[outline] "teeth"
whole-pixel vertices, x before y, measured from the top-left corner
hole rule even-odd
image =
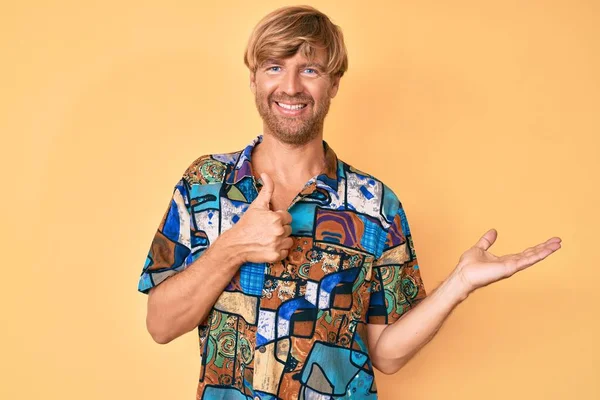
[[[277,104],[283,108],[291,110],[298,110],[303,108],[307,105],[304,104],[290,105],[283,103],[281,103],[277,102]]]

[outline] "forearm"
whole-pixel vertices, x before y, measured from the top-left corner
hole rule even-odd
[[[395,373],[401,368],[424,346],[431,341],[453,309],[467,298],[468,294],[463,283],[457,275],[453,273],[439,286],[416,306],[396,322],[386,327],[382,332],[377,342],[373,358],[377,361],[377,367],[383,372],[389,374]]]
[[[164,344],[196,328],[206,317],[214,304],[243,262],[235,241],[230,237],[231,231],[226,231],[197,259],[184,270],[170,277],[152,289],[149,295],[148,302],[147,318],[146,322],[148,331],[156,342]]]

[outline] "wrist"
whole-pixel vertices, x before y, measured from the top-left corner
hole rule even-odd
[[[245,247],[239,239],[240,238],[237,234],[237,230],[235,226],[219,235],[214,244],[218,244],[218,246],[225,257],[232,263],[240,267],[243,263],[247,262],[246,255]]]
[[[455,269],[446,279],[441,285],[444,285],[451,298],[457,303],[459,303],[465,300],[473,290],[469,285],[463,278],[459,271]]]

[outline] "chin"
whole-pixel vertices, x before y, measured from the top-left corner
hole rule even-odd
[[[299,131],[291,132],[288,131],[284,132],[273,130],[273,135],[277,137],[280,141],[289,144],[302,145],[307,143],[314,139],[318,135],[314,132],[297,132]]]

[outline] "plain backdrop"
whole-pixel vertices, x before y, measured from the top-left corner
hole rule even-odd
[[[498,255],[517,252],[557,235],[563,239],[563,249],[532,268],[474,293],[453,312],[435,339],[395,376],[376,375],[381,399],[600,399],[598,270],[600,89],[599,2],[587,1],[425,1],[310,1],[344,29],[350,65],[325,123],[325,138],[341,159],[385,181],[399,196],[407,213],[425,285],[430,293],[452,271],[461,253],[473,245],[487,229],[496,228],[500,234],[491,251]],[[145,328],[146,296],[137,292],[137,283],[152,238],[178,179],[193,160],[204,154],[241,150],[263,129],[250,91],[242,54],[252,28],[267,12],[290,3],[279,1],[6,1],[0,8],[0,115],[2,188],[1,359],[1,399],[193,399],[200,363],[197,332],[193,331],[164,346],[154,343]]]

